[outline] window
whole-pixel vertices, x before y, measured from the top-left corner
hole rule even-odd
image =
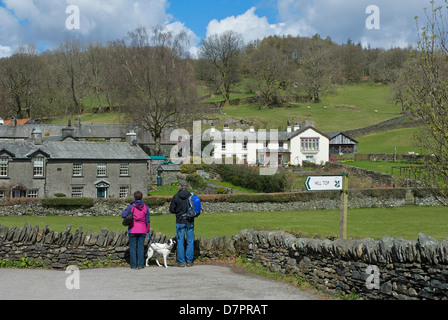
[[[5,192],[4,190],[0,190],[0,198],[5,198],[6,197]]]
[[[0,177],[8,177],[8,158],[6,157],[0,157]]]
[[[319,151],[319,139],[317,138],[304,138],[302,139],[301,140],[301,150],[304,151]]]
[[[38,198],[38,190],[29,190],[28,193],[28,197],[31,198]]]
[[[248,145],[248,141],[244,141],[243,144],[243,150],[247,150]]]
[[[81,187],[72,187],[72,198],[79,198],[83,197],[83,188]]]
[[[44,158],[40,158],[40,157],[38,158],[34,158],[33,163],[33,173],[34,177],[43,177],[44,175]]]
[[[102,177],[106,176],[107,171],[106,170],[106,164],[102,163],[103,164],[97,164],[97,176],[102,176]]]
[[[123,186],[125,187],[120,187],[119,190],[119,198],[127,198],[129,195],[129,187],[127,186]]]
[[[74,163],[73,166],[73,176],[75,177],[79,177],[83,176],[83,167],[82,163]]]
[[[222,150],[226,150],[226,142],[222,142]]]
[[[129,164],[127,163],[125,164],[120,164],[120,176],[129,176]]]

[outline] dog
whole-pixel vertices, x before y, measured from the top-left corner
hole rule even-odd
[[[148,268],[149,264],[149,260],[154,256],[156,259],[157,264],[160,268],[162,265],[158,262],[158,257],[162,256],[164,261],[164,267],[168,269],[167,262],[167,258],[170,253],[175,250],[177,246],[176,247],[177,242],[175,237],[170,239],[169,239],[168,243],[160,244],[162,243],[152,243],[149,247],[147,253],[146,265]]]

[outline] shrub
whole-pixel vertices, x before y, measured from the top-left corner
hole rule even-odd
[[[258,168],[254,168],[243,165],[228,165],[222,164],[216,166],[216,170],[219,174],[222,180],[244,188],[251,189],[263,193],[269,193],[282,192],[285,190],[286,182],[285,176],[281,174],[269,175],[262,176],[259,172]]]
[[[193,189],[203,189],[207,186],[207,182],[199,175],[195,173],[194,173],[187,175],[186,180],[190,185]]]
[[[93,199],[91,198],[46,198],[41,201],[42,206],[47,207],[74,207],[89,208],[93,207],[94,203]]]
[[[55,193],[54,196],[55,197],[61,198],[62,197],[66,197],[66,195],[62,193]]]

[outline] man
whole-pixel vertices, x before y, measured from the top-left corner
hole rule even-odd
[[[171,213],[176,214],[176,227],[177,249],[177,266],[181,267],[185,267],[185,262],[187,267],[193,266],[194,250],[194,219],[188,220],[185,216],[188,210],[189,206],[188,200],[191,194],[187,189],[187,182],[181,179],[178,183],[178,193],[172,198],[169,210]],[[186,244],[187,242],[186,251],[184,244],[185,236],[186,234]]]

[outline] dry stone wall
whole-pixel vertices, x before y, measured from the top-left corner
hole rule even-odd
[[[264,231],[244,230],[232,238],[218,237],[211,239],[195,239],[195,258],[208,258],[213,259],[231,255],[242,256],[262,264],[273,271],[295,275],[325,292],[347,294],[354,292],[369,299],[392,299],[415,300],[425,299],[438,300],[448,300],[448,239],[441,242],[420,233],[417,241],[411,241],[400,238],[383,237],[379,240],[368,239],[358,240],[326,240],[299,238],[282,231]],[[55,232],[48,227],[40,228],[26,224],[24,228],[0,226],[0,260],[15,261],[25,257],[32,261],[40,261],[54,268],[65,268],[71,265],[81,264],[87,261],[94,262],[111,260],[125,262],[129,262],[128,237],[127,232],[113,232],[103,228],[100,233],[84,232],[81,227],[72,233],[69,225],[64,232]],[[168,236],[151,231],[154,242],[165,242]],[[147,246],[150,239],[146,239]]]

